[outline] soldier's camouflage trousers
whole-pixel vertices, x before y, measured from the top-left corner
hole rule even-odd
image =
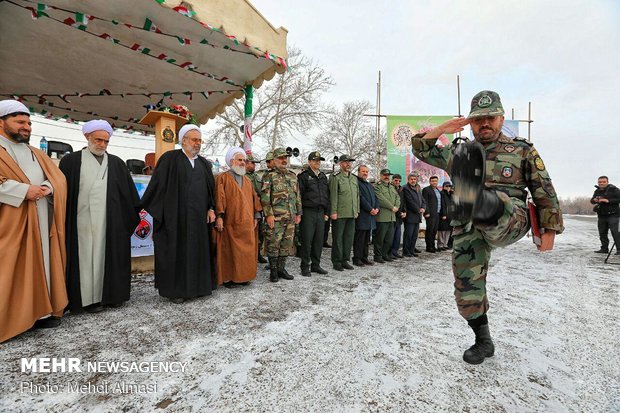
[[[455,297],[459,313],[467,320],[475,319],[486,313],[489,307],[486,291],[486,280],[491,250],[495,247],[501,247],[509,245],[519,240],[526,234],[530,227],[527,211],[520,200],[509,197],[504,193],[498,191],[497,194],[504,204],[504,212],[496,225],[472,225],[472,223],[454,228],[454,235],[452,258],[452,265],[454,277]]]
[[[280,221],[275,221],[274,228],[269,228],[265,221],[265,238],[264,240],[267,257],[287,256],[291,255],[294,240],[295,228],[295,222],[291,219],[284,219]]]

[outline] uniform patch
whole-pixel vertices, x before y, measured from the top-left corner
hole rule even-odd
[[[538,170],[543,171],[545,170],[545,166],[541,158],[540,157],[536,157],[534,161],[535,165]]]
[[[515,146],[513,145],[506,145],[504,148],[506,152],[511,153],[515,150]]]
[[[508,166],[507,166],[502,169],[502,176],[506,178],[510,178],[513,174],[513,168]]]

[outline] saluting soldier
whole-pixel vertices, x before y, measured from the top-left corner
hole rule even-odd
[[[452,264],[455,281],[455,297],[460,314],[466,319],[476,336],[475,344],[463,353],[463,359],[470,364],[478,364],[494,354],[494,345],[489,332],[487,313],[489,306],[486,291],[486,278],[491,251],[495,247],[506,246],[517,241],[525,235],[530,226],[526,203],[527,189],[532,196],[542,233],[539,251],[547,251],[553,248],[555,234],[563,231],[563,221],[558,198],[548,173],[539,153],[528,141],[520,138],[510,139],[501,132],[504,121],[504,111],[498,93],[490,91],[482,91],[472,98],[469,117],[449,120],[424,134],[417,134],[412,139],[413,152],[418,158],[430,164],[449,171],[454,183],[455,191],[453,198],[455,207],[452,223],[454,240],[452,258]],[[441,148],[434,145],[441,135],[459,132],[468,123],[471,127],[476,142],[455,144]]]
[[[261,199],[266,223],[265,244],[270,267],[270,282],[277,282],[279,278],[291,280],[295,277],[288,273],[285,268],[286,260],[293,247],[295,227],[301,221],[302,208],[297,179],[296,175],[287,168],[290,155],[284,148],[276,148],[273,152],[274,168],[267,171],[263,177],[261,191]]]

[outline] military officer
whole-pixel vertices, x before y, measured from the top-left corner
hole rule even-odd
[[[312,272],[323,274],[328,272],[320,266],[325,224],[324,223],[330,213],[329,185],[327,176],[320,170],[321,162],[325,160],[318,151],[309,153],[308,160],[308,167],[298,175],[299,186],[302,199],[303,214],[300,226],[300,239],[301,243],[300,250],[302,276],[310,276]]]
[[[515,242],[524,236],[530,226],[526,203],[527,189],[532,196],[540,226],[544,230],[539,251],[547,251],[553,248],[555,234],[564,230],[559,201],[548,173],[539,153],[528,141],[520,138],[510,139],[501,132],[504,120],[504,111],[498,93],[490,91],[482,91],[472,98],[469,117],[449,120],[424,134],[417,134],[412,139],[413,152],[418,158],[430,164],[449,171],[455,185],[454,201],[456,210],[452,223],[454,240],[452,258],[452,264],[455,281],[455,297],[460,314],[466,319],[476,336],[475,344],[463,353],[463,359],[470,364],[478,364],[494,354],[494,346],[489,331],[487,313],[489,306],[486,291],[486,278],[491,251],[495,247],[505,246]],[[468,123],[471,127],[476,142],[455,144],[441,148],[434,145],[441,135],[459,132]],[[475,145],[479,148],[480,164],[474,164],[462,154],[474,154]],[[475,173],[485,169],[485,175]]]
[[[290,155],[284,148],[276,148],[273,152],[274,168],[265,172],[262,182],[261,193],[261,201],[267,226],[265,236],[266,249],[270,268],[270,282],[277,282],[279,278],[290,280],[294,278],[285,268],[286,260],[292,249],[294,238],[295,226],[300,223],[302,211],[301,200],[296,175],[287,168]]]
[[[260,160],[255,158],[252,154],[247,155],[246,162],[246,172],[245,176],[249,178],[256,193],[260,198],[261,192],[261,179],[256,172],[256,164],[260,164]],[[258,237],[259,242],[257,243],[258,247],[258,263],[266,263],[267,261],[261,253],[264,239],[263,228],[263,219],[259,218],[257,225]]]
[[[350,257],[355,231],[355,219],[359,215],[360,206],[358,180],[351,172],[354,159],[345,154],[339,157],[339,161],[340,171],[332,175],[329,180],[330,202],[330,208],[332,224],[332,251],[331,256],[333,268],[338,271],[342,271],[345,269],[352,270],[355,268],[348,263]]]
[[[394,235],[396,219],[396,213],[400,211],[401,198],[395,186],[390,183],[390,177],[392,174],[389,169],[382,169],[380,172],[380,181],[376,183],[374,187],[375,193],[379,202],[379,212],[376,216],[377,229],[373,239],[374,261],[378,263],[390,262],[394,260],[390,255]]]

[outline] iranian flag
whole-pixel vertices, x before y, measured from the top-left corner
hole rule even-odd
[[[145,30],[151,32],[158,33],[162,33],[162,31],[148,18],[146,18],[143,28]]]
[[[135,43],[131,48],[132,50],[137,51],[144,54],[149,54],[150,50],[150,49],[139,44]]]
[[[180,67],[185,69],[192,70],[196,69],[196,67],[193,63],[189,62],[186,62],[182,64],[181,63]]]
[[[183,15],[187,17],[193,17],[196,13],[197,12],[191,11],[185,7],[181,6],[177,6],[172,9]]]
[[[107,33],[102,33],[99,37],[105,40],[108,40],[114,43],[119,43],[119,40],[115,39],[110,35]]]
[[[68,18],[64,20],[65,25],[66,24],[84,31],[87,28],[88,22],[94,19],[94,17],[92,16],[81,13],[75,13],[75,19],[71,18]]]

